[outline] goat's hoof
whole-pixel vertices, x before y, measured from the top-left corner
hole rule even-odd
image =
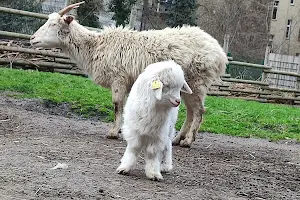
[[[180,143],[176,141],[172,141],[172,146],[178,146],[179,144]]]
[[[163,179],[164,178],[154,177],[152,178],[150,178],[150,180],[155,181],[162,181]]]
[[[109,139],[118,139],[119,137],[119,133],[121,133],[121,129],[118,130],[113,128],[113,129],[110,130],[109,133],[105,136]]]
[[[112,135],[108,134],[110,135],[106,135],[106,138],[111,139],[118,139],[118,135]]]
[[[130,170],[122,167],[118,167],[116,171],[118,174],[127,175],[128,175],[129,171]]]
[[[180,143],[181,138],[179,137],[175,137],[172,141],[172,145],[175,146],[179,145]]]
[[[170,172],[173,168],[173,166],[171,165],[166,165],[162,164],[161,167],[161,171],[162,173],[166,173]]]
[[[149,173],[151,174],[147,174],[147,176],[150,180],[155,181],[162,181],[163,180],[163,176],[159,173]]]
[[[180,146],[186,148],[190,148],[191,144],[192,143],[188,141],[187,138],[185,139],[180,141]]]

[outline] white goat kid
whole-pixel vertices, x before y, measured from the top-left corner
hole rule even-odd
[[[124,108],[124,123],[122,127],[122,134],[127,142],[127,146],[124,154],[121,160],[121,164],[117,169],[117,173],[126,174],[136,164],[139,153],[144,149],[145,157],[145,172],[147,177],[154,180],[159,180],[163,179],[160,171],[169,171],[173,168],[172,161],[172,139],[174,135],[176,122],[178,113],[178,107],[180,103],[180,91],[190,94],[192,94],[192,91],[186,82],[184,77],[184,73],[180,66],[173,61],[165,61],[151,64],[147,67],[144,72],[139,75],[136,81],[133,85]]]
[[[167,28],[160,30],[137,31],[122,27],[112,28],[106,27],[98,33],[87,29],[74,20],[72,16],[65,16],[65,14],[82,3],[76,3],[68,6],[59,12],[50,14],[48,21],[31,37],[31,44],[36,47],[53,48],[60,48],[72,58],[82,70],[92,78],[95,83],[103,87],[110,88],[112,92],[112,99],[115,110],[115,116],[113,126],[107,137],[112,138],[118,138],[118,133],[121,127],[123,108],[126,96],[137,77],[149,64],[161,61],[169,60],[173,60],[181,66],[185,75],[185,79],[193,91],[192,95],[183,93],[182,98],[185,103],[187,116],[183,125],[179,133],[173,141],[173,144],[185,147],[189,147],[194,140],[200,126],[204,110],[204,100],[209,86],[215,81],[219,80],[220,75],[225,73],[226,64],[228,61],[226,55],[217,40],[196,26],[184,26],[180,28]]]

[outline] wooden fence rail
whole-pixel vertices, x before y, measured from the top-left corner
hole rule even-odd
[[[52,68],[61,69],[71,69],[73,68],[72,65],[62,64],[60,63],[50,62],[36,61],[34,62],[21,59],[16,59],[12,61],[8,59],[4,58],[0,58],[0,64],[11,64],[21,66],[25,66],[29,65],[30,66],[34,66],[38,69],[40,67],[44,67],[52,69]]]
[[[218,96],[225,96],[236,97],[248,100],[252,100],[262,102],[270,102],[279,101],[282,103],[288,102],[292,104],[300,104],[300,89],[287,89],[271,87],[270,86],[266,78],[266,74],[278,74],[291,76],[300,78],[300,74],[295,72],[291,72],[275,70],[270,66],[257,64],[234,61],[232,57],[228,57],[229,65],[253,68],[262,70],[263,81],[247,80],[232,78],[230,74],[226,74],[222,76],[223,83],[216,83],[212,86],[218,89],[214,90],[211,88],[208,93],[209,95]],[[12,46],[0,45],[0,64],[9,65],[10,67],[23,68],[28,68],[40,70],[45,68],[52,72],[56,72],[75,75],[88,76],[81,71],[75,70],[73,69],[77,69],[75,62],[71,60],[68,56],[62,53],[49,50],[41,50],[16,46]],[[37,13],[13,9],[0,7],[0,12],[4,12],[42,19],[48,19],[48,15]],[[28,54],[34,56],[44,56],[47,61],[30,60],[22,59],[17,56],[12,60],[8,55],[8,53],[23,54]],[[28,40],[30,39],[31,35],[17,33],[4,31],[0,31],[0,36],[10,38],[18,38]],[[91,30],[99,31],[101,29],[90,28],[92,27],[85,27]],[[244,88],[238,88],[241,84]]]

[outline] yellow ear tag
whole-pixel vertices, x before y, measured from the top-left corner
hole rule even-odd
[[[151,85],[151,89],[159,89],[161,86],[161,82],[156,80],[157,81],[153,81]]]

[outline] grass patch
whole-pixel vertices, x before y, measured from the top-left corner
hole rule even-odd
[[[90,80],[86,78],[70,75],[66,75],[58,73],[39,72],[30,70],[20,70],[0,68],[0,91],[6,90],[22,93],[13,95],[18,98],[38,98],[53,102],[54,103],[61,103],[66,102],[71,103],[73,110],[79,114],[87,117],[95,114],[102,116],[105,121],[113,121],[113,108],[111,100],[111,94],[109,90],[104,88],[99,87]]]
[[[200,130],[205,131],[245,137],[258,137],[273,140],[288,139],[295,139],[300,141],[300,109],[286,105],[266,104],[236,99],[231,99],[219,97],[212,97],[208,96],[205,104],[207,111],[204,116],[204,121]],[[20,70],[0,68],[0,91],[11,91],[22,93],[14,95],[19,98],[39,98],[58,103],[66,102],[71,103],[73,110],[84,116],[98,115],[102,115],[105,121],[113,121],[113,106],[111,100],[111,94],[109,90],[95,85],[91,80],[81,77],[56,73],[50,73],[27,70]],[[177,124],[175,128],[179,129],[184,121],[185,117],[185,110],[184,105],[181,105]]]

